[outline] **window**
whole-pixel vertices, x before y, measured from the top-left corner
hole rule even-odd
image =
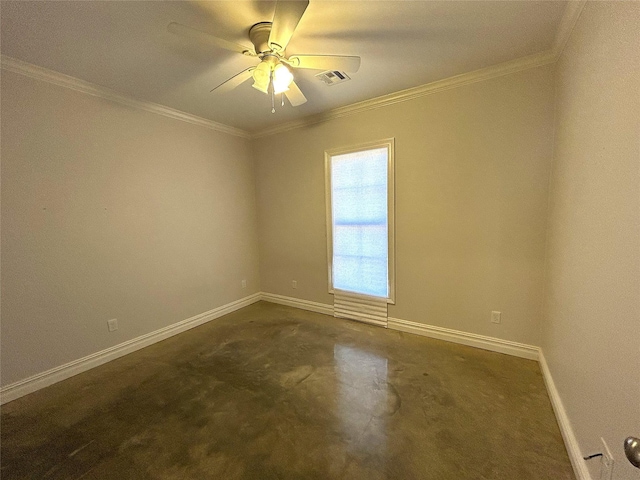
[[[341,291],[388,299],[389,304],[394,302],[394,184],[393,180],[394,164],[393,158],[394,140],[389,140],[343,149],[325,152],[329,281],[329,292]]]

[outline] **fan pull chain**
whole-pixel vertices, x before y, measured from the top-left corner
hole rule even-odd
[[[272,108],[271,113],[274,114],[275,112],[275,103],[274,99],[275,95],[272,87],[271,94],[271,100]]]
[[[284,93],[282,93],[281,96],[281,106],[284,107]]]

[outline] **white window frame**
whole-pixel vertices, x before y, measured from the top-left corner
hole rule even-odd
[[[382,140],[345,147],[333,149],[325,151],[325,190],[326,212],[327,244],[328,277],[329,293],[334,294],[337,289],[333,288],[333,233],[332,229],[333,221],[333,215],[331,193],[331,158],[335,156],[369,150],[387,148],[387,205],[388,227],[388,275],[389,289],[387,303],[395,305],[395,184],[394,177],[395,163],[394,159],[395,141],[394,137]],[[367,295],[351,292],[346,293],[367,297]]]

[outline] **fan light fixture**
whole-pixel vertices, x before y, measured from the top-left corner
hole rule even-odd
[[[269,84],[272,84],[274,94],[280,94],[288,90],[293,80],[293,75],[286,66],[281,63],[278,63],[272,68],[273,61],[263,60],[255,69],[252,74],[254,80],[253,87],[267,95],[269,92]]]
[[[361,59],[357,56],[335,55],[316,55],[300,54],[287,57],[286,50],[295,31],[309,4],[309,0],[276,0],[272,21],[263,21],[256,23],[249,28],[248,35],[252,48],[224,38],[220,38],[200,30],[173,22],[166,28],[172,33],[193,39],[216,48],[235,52],[250,57],[256,57],[260,62],[255,66],[250,66],[213,88],[210,92],[225,93],[253,78],[253,87],[266,94],[271,95],[272,113],[275,113],[275,94],[281,94],[281,103],[283,107],[285,95],[292,106],[297,107],[308,101],[294,80],[291,69],[305,69],[356,73],[360,67]]]
[[[253,73],[254,82],[252,86],[258,90],[266,94],[268,93],[268,89],[271,78],[271,67],[267,62],[263,61],[259,64],[258,64]]]
[[[285,65],[278,63],[275,67],[273,73],[273,88],[275,94],[279,94],[284,92],[288,90],[293,80],[293,75]]]

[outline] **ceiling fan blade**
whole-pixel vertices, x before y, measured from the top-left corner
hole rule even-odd
[[[289,57],[288,61],[291,66],[295,68],[326,70],[339,70],[351,73],[357,72],[361,63],[361,58],[357,56],[319,55],[297,55]]]
[[[307,102],[306,98],[299,88],[295,82],[293,82],[289,85],[289,89],[286,91],[284,93],[293,107],[298,106],[303,104]]]
[[[211,92],[216,91],[222,93],[229,91],[238,86],[247,80],[252,77],[253,70],[255,70],[255,67],[249,67],[212,89]]]
[[[211,45],[215,47],[232,51],[249,55],[256,55],[251,48],[220,38],[210,34],[175,22],[171,22],[166,29],[171,33],[196,40],[201,43]]]
[[[309,0],[295,0],[291,1],[278,1],[276,4],[271,30],[268,42],[270,48],[277,51],[284,51],[293,35],[296,28],[309,3]]]

